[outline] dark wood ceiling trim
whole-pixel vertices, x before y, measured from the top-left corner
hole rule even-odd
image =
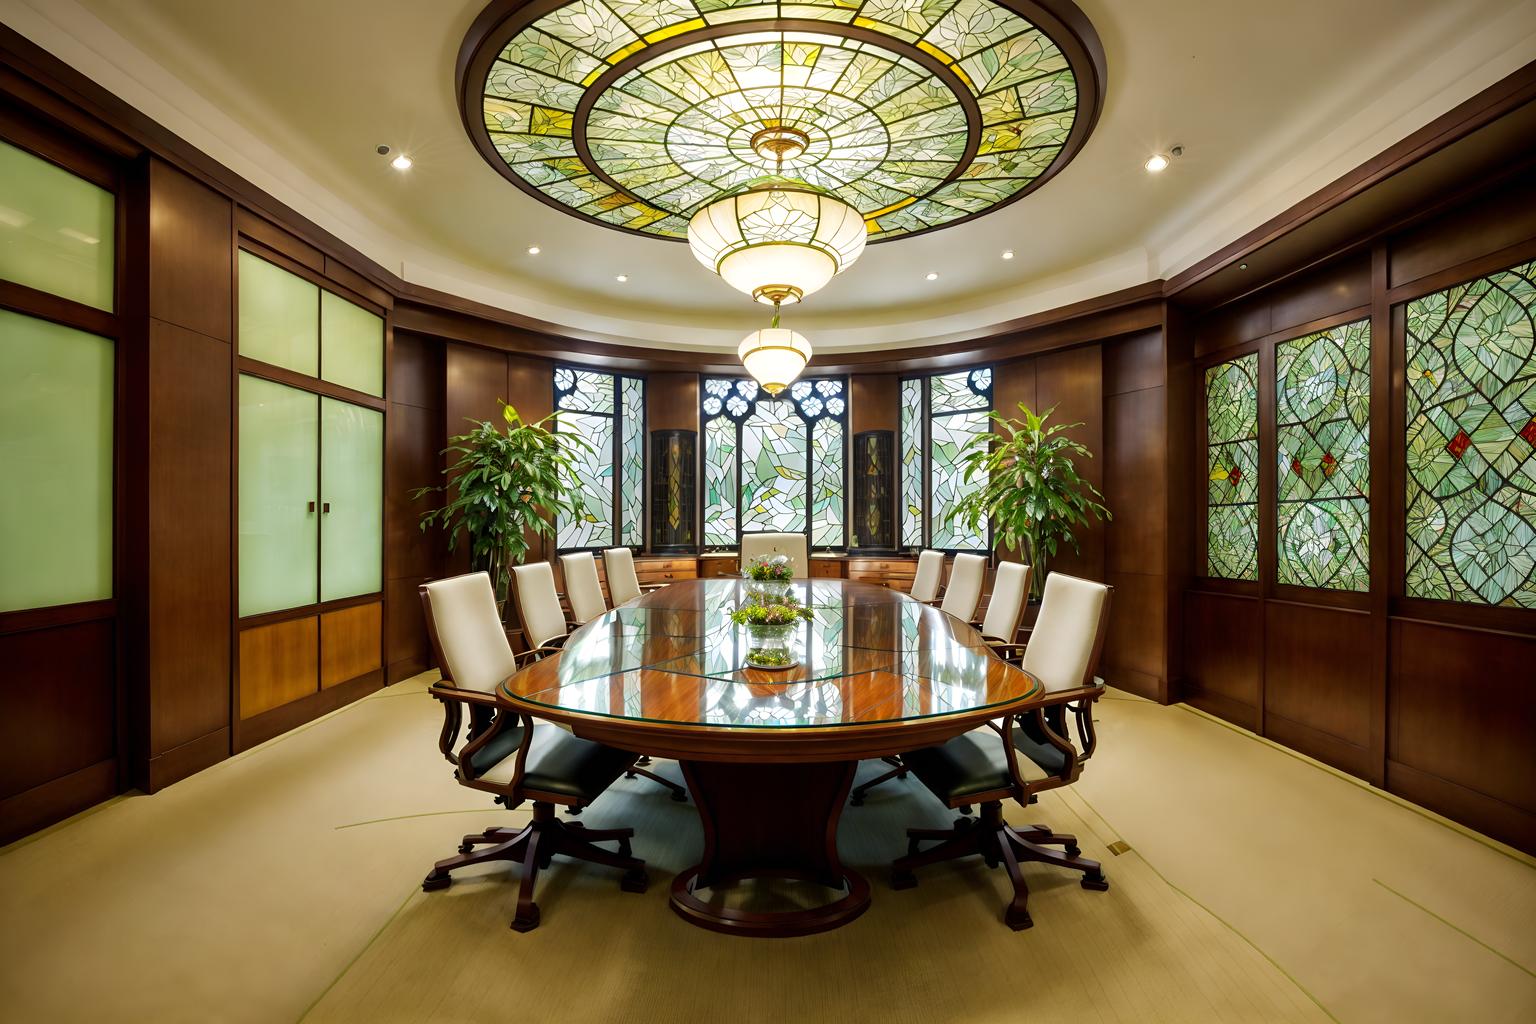
[[[1536,98],[1536,60],[1513,74],[1482,91],[1228,245],[1177,274],[1168,281],[1167,294],[1172,298],[1213,274],[1253,254],[1257,250],[1335,208],[1373,186]]]

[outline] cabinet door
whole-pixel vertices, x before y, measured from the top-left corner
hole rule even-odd
[[[240,376],[239,463],[239,615],[244,616],[315,603],[317,599],[318,491],[317,437],[319,409],[317,395],[247,375]]]
[[[321,539],[321,601],[331,600],[381,591],[383,434],[383,413],[329,398],[321,398],[321,470],[322,492]]]
[[[239,355],[289,369],[308,376],[317,376],[319,368],[319,287],[248,252],[239,253]]]

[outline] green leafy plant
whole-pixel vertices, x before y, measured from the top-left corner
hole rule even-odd
[[[751,580],[761,582],[790,582],[793,578],[793,565],[788,556],[780,554],[769,556],[756,556],[745,567],[745,574]]]
[[[988,414],[1001,431],[973,435],[962,450],[961,459],[967,479],[983,479],[984,485],[968,493],[958,504],[956,512],[971,530],[979,530],[990,519],[1001,542],[1020,551],[1021,557],[1033,567],[1031,588],[1034,598],[1040,598],[1050,562],[1064,542],[1080,551],[1075,531],[1092,517],[1104,521],[1113,517],[1102,503],[1103,495],[1090,483],[1080,478],[1073,458],[1093,458],[1087,447],[1065,435],[1083,423],[1046,425],[1055,406],[1038,415],[1019,402],[1022,419],[1011,419],[995,412]]]
[[[779,603],[769,604],[761,604],[753,603],[740,606],[730,614],[734,624],[744,626],[762,626],[787,625],[814,618],[812,609],[801,604],[791,596]]]
[[[544,427],[560,413],[526,424],[512,405],[501,402],[505,431],[490,421],[477,422],[471,431],[452,437],[442,454],[455,457],[444,471],[448,484],[415,490],[413,499],[432,493],[452,493],[445,505],[421,514],[421,530],[437,524],[449,532],[449,551],[455,550],[462,534],[470,546],[471,568],[489,573],[500,609],[504,609],[509,593],[512,566],[524,560],[533,537],[554,535],[558,515],[579,516],[586,510],[579,493],[566,484],[575,478],[574,456],[578,450],[593,451],[591,443],[573,431],[557,435]]]

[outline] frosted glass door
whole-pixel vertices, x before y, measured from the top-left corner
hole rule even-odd
[[[384,424],[383,413],[329,398],[322,398],[320,435],[322,494],[321,537],[321,600],[326,601],[381,591],[381,578]]]
[[[239,354],[310,376],[318,376],[319,358],[320,289],[315,285],[245,251],[239,253]]]
[[[318,495],[318,457],[319,399],[313,394],[243,374],[240,379],[239,469],[239,615],[245,616],[314,603],[317,599]]]

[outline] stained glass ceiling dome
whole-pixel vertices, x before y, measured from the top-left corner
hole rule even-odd
[[[1103,102],[1103,55],[1094,29],[1070,0],[812,0],[796,3],[731,0],[500,0],[483,11],[464,42],[457,65],[461,114],[475,145],[495,169],[528,193],[567,212],[618,229],[678,240],[686,238],[689,218],[709,202],[771,182],[798,183],[840,199],[863,215],[871,242],[932,230],[990,211],[1024,196],[1061,169],[1085,142]],[[788,154],[769,152],[764,135],[796,139]]]

